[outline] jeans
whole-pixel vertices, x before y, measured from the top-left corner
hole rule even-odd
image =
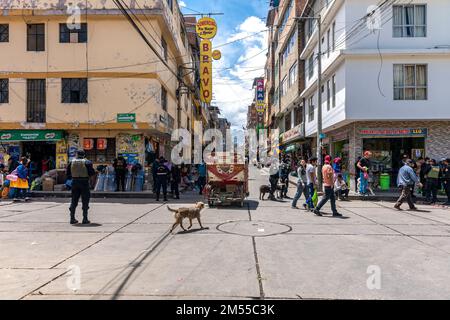
[[[325,192],[325,194],[316,208],[317,211],[321,211],[319,210],[325,205],[328,200],[330,200],[331,207],[333,214],[336,214],[337,213],[336,204],[336,200],[334,191],[333,187],[324,186]]]
[[[314,205],[312,199],[313,196],[315,191],[314,189],[314,185],[315,184],[312,183],[308,184],[306,189],[308,194],[308,196],[306,198],[306,203],[309,209],[310,207],[310,209],[314,208]]]
[[[89,179],[80,180],[74,179],[72,183],[72,188],[71,195],[72,195],[70,211],[73,217],[77,208],[80,197],[81,197],[82,203],[83,216],[87,218],[88,209],[89,209],[90,196],[91,196],[90,192]]]
[[[365,194],[367,193],[368,181],[364,176],[364,172],[361,172],[360,175],[360,190],[359,190],[361,194]]]
[[[296,207],[297,205],[297,203],[300,198],[303,193],[304,195],[307,200],[309,196],[309,191],[308,187],[303,184],[303,183],[299,181],[297,187],[297,191],[295,195],[292,203],[292,207]]]
[[[438,201],[437,196],[439,186],[439,182],[438,179],[430,178],[428,178],[426,182],[426,187],[427,185],[426,192],[426,201],[431,202],[436,202]]]

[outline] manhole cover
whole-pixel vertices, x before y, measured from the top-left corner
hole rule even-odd
[[[275,235],[289,232],[293,229],[288,225],[277,223],[261,221],[232,221],[221,224],[217,226],[217,230],[226,233],[248,236],[262,237]]]

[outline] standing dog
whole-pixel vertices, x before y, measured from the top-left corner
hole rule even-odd
[[[270,193],[271,189],[271,187],[267,185],[261,185],[260,188],[260,194],[259,198],[260,200],[264,200],[264,197],[266,193]]]
[[[190,222],[190,226],[188,228],[189,230],[192,226],[192,220],[196,218],[198,221],[201,228],[202,229],[204,229],[201,223],[200,216],[201,210],[204,209],[205,205],[203,202],[199,202],[193,207],[189,208],[185,208],[171,209],[169,206],[168,209],[169,211],[174,212],[175,222],[172,227],[170,231],[172,233],[176,226],[180,225],[183,230],[186,231],[186,230],[183,225],[182,222],[184,218],[188,218]]]

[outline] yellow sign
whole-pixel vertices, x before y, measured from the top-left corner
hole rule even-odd
[[[257,103],[255,107],[257,112],[260,113],[264,113],[266,109],[266,107],[265,103]]]
[[[207,40],[202,40],[200,44],[200,71],[201,93],[201,100],[206,103],[210,103],[212,99],[212,46],[211,41]]]
[[[220,60],[221,58],[221,52],[218,50],[214,50],[212,54],[212,58],[215,60]]]
[[[209,17],[204,17],[200,19],[199,19],[196,26],[196,31],[199,37],[203,39],[211,39],[215,37],[217,33],[217,24],[215,20]]]

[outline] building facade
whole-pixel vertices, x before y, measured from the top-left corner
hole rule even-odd
[[[444,16],[450,9],[450,1],[384,1],[374,6],[370,0],[343,0],[321,1],[308,1],[302,17],[321,17],[321,36],[318,35],[317,21],[311,20],[302,20],[304,31],[304,46],[299,58],[304,61],[306,74],[304,90],[299,95],[305,103],[305,135],[313,141],[312,146],[316,146],[318,93],[318,58],[322,63],[322,84],[320,90],[322,97],[322,119],[324,135],[322,153],[342,157],[345,171],[354,176],[356,159],[367,149],[373,152],[372,170],[376,182],[380,174],[389,174],[394,185],[403,154],[414,159],[427,156],[439,160],[450,155],[450,112],[444,75],[450,73],[450,34],[444,30],[450,30],[450,21]],[[318,44],[320,40],[323,54],[318,55]]]
[[[14,7],[7,7],[4,1],[0,9],[0,125],[1,159],[20,154],[29,154],[33,161],[39,162],[45,156],[54,158],[58,168],[64,168],[77,149],[84,148],[88,156],[96,165],[109,163],[120,154],[131,162],[150,163],[158,155],[169,157],[172,145],[171,132],[176,128],[192,129],[192,122],[206,107],[199,104],[196,72],[189,72],[198,67],[198,58],[194,41],[188,38],[188,31],[177,1],[149,0],[129,3],[129,11],[134,13],[134,20],[142,22],[141,30],[156,52],[151,49],[111,0],[103,1],[98,0],[80,1],[75,8],[70,1],[51,0],[29,4],[25,1],[14,2]]]

